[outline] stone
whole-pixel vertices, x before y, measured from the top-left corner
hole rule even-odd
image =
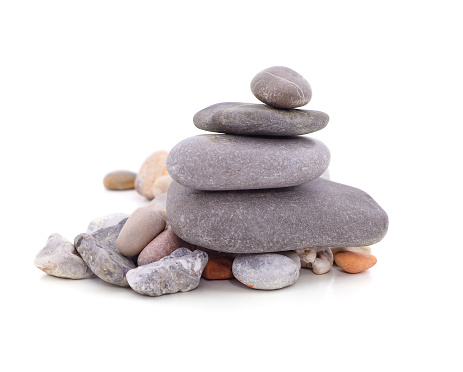
[[[207,263],[208,257],[205,252],[198,250],[192,252],[185,248],[179,248],[170,255],[150,264],[142,266],[132,270],[127,273],[127,279],[130,287],[138,293],[150,296],[159,296],[166,294],[180,292],[186,292],[195,289],[199,284],[202,272]]]
[[[188,138],[177,144],[171,151],[167,160],[167,167],[170,175],[175,181],[183,186],[199,190],[242,190],[289,187],[302,184],[317,178],[327,169],[330,161],[330,153],[327,147],[320,141],[306,137],[294,137],[264,138],[237,136],[222,134],[208,134]]]
[[[234,278],[232,270],[232,267],[234,259],[234,255],[229,254],[210,250],[205,250],[208,255],[208,261],[202,273],[203,277],[209,280],[222,280]],[[197,248],[201,250],[205,249],[201,247]]]
[[[266,69],[260,72],[252,79],[251,86],[251,90],[255,97],[265,104],[278,108],[289,109],[304,106],[311,100],[312,94],[311,87],[304,77],[295,71],[289,68],[281,66],[275,66]]]
[[[312,248],[298,249],[295,251],[300,258],[302,267],[312,268],[314,273],[319,275],[324,274],[330,271],[333,265],[333,255],[329,247],[322,248],[316,247],[318,248]]]
[[[286,256],[290,258],[295,262],[299,269],[302,267],[301,260],[300,256],[295,252],[297,251],[284,251],[280,252],[276,252],[278,253]]]
[[[77,252],[73,244],[59,234],[55,233],[55,234],[50,235],[44,248],[39,251],[35,258],[34,262],[37,267],[48,275],[64,278],[75,279],[82,279],[94,276],[93,272],[89,268]]]
[[[184,241],[175,235],[172,229],[168,228],[155,237],[140,253],[138,257],[138,266],[146,265],[155,262],[172,253],[176,250],[180,248],[186,248],[191,250],[195,250],[195,246],[191,244]]]
[[[148,207],[140,207],[131,214],[121,231],[117,241],[117,248],[121,254],[127,257],[132,257],[138,254],[159,234],[163,231],[166,225],[165,221],[159,213]]]
[[[153,199],[147,207],[159,213],[167,223],[168,217],[166,211],[167,193],[165,193],[160,195]]]
[[[95,274],[101,279],[109,283],[125,287],[129,285],[126,279],[126,273],[137,266],[129,259],[120,254],[116,246],[116,241],[120,232],[128,219],[124,219],[116,225],[100,229],[92,234],[81,234],[76,237],[74,243],[77,250],[84,261]]]
[[[370,268],[375,265],[377,261],[376,257],[370,254],[366,253],[347,251],[342,252],[337,252],[334,256],[336,263],[340,268],[349,273],[353,273],[353,274],[362,272]]]
[[[324,173],[319,177],[322,178],[323,178],[327,180],[331,180],[330,175],[329,169],[326,169]]]
[[[101,228],[109,227],[118,224],[120,221],[129,217],[129,214],[123,213],[113,213],[115,214],[111,214],[104,216],[95,218],[95,219],[91,221],[88,227],[86,232],[87,234],[91,234]]]
[[[366,253],[371,254],[371,247],[367,246],[362,246],[364,247],[341,247],[331,248],[332,254],[334,255],[338,252],[342,252],[346,251],[353,252]]]
[[[168,175],[163,175],[165,176],[158,177],[153,184],[152,193],[154,197],[155,198],[167,192],[168,189],[172,181],[172,178]]]
[[[359,189],[319,178],[300,186],[280,189],[212,192],[189,189],[175,182],[171,184],[168,192],[167,209],[170,225],[177,236],[190,243],[218,251],[240,253],[255,253],[284,251],[312,247],[342,247],[370,245],[380,241],[388,230],[388,217],[384,210],[366,193]]]
[[[137,175],[134,186],[137,192],[145,197],[151,201],[154,197],[152,191],[154,182],[157,178],[168,174],[166,167],[166,160],[169,153],[162,151],[153,153],[150,157],[148,157],[142,165],[138,174]]]
[[[132,172],[123,170],[114,171],[107,174],[104,178],[103,183],[105,187],[111,190],[125,190],[134,189],[134,185],[137,174]]]
[[[244,103],[234,102],[225,102],[212,105],[202,110],[195,114],[193,121],[196,127],[207,131],[239,135],[290,136],[294,136],[312,133],[320,130],[326,127],[329,121],[329,117],[326,113],[318,111],[294,109],[288,110],[283,110],[274,108],[261,104]]]
[[[272,290],[286,287],[295,283],[299,276],[299,267],[292,259],[283,255],[274,253],[259,254],[239,255],[234,260],[232,268],[235,278],[247,286],[254,289]]]

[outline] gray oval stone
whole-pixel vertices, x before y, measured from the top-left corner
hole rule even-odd
[[[312,91],[308,82],[297,72],[289,68],[281,66],[275,66],[266,69],[257,74],[253,79],[251,83],[251,90],[257,99],[266,104],[274,107],[287,109],[294,108],[306,105],[310,100],[312,96]]]
[[[233,262],[232,270],[235,277],[239,281],[249,287],[255,289],[271,290],[283,288],[291,285],[295,283],[299,277],[299,266],[290,258],[280,254],[270,253],[263,254],[238,255]]]
[[[184,186],[199,190],[239,190],[277,188],[299,185],[319,177],[328,167],[330,160],[330,153],[327,147],[320,141],[305,137],[284,137],[276,138],[248,137],[219,134],[208,134],[188,138],[177,144],[171,151],[167,159],[167,169],[171,177],[177,182]]]
[[[235,253],[255,253],[284,251],[312,247],[342,247],[371,245],[380,241],[387,232],[388,218],[383,209],[367,194],[359,189],[319,178],[300,186],[280,189],[213,192],[200,191],[187,188],[173,181],[168,191],[167,210],[172,228],[177,236],[192,244],[219,251]]]
[[[326,127],[329,121],[329,116],[323,112],[310,110],[301,110],[297,109],[283,110],[270,107],[266,105],[260,104],[229,102],[215,104],[206,108],[195,114],[193,121],[196,127],[203,130],[214,132],[243,135],[293,136],[312,133],[320,130]]]

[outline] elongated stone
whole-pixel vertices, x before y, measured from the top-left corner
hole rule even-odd
[[[214,134],[191,137],[180,142],[171,151],[167,159],[167,169],[172,178],[181,185],[198,190],[241,190],[275,188],[299,185],[319,177],[328,167],[330,160],[330,153],[327,147],[320,141],[305,137],[262,138]]]
[[[383,209],[367,194],[359,189],[319,178],[311,182],[295,187],[265,190],[210,192],[194,190],[173,182],[168,190],[167,212],[171,226],[176,235],[187,242],[218,251],[237,253],[255,253],[294,250],[309,247],[346,247],[371,245],[381,240],[387,232],[388,218]]]

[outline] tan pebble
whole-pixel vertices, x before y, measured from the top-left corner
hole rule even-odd
[[[167,212],[166,214],[166,209],[167,193],[164,193],[155,198],[149,203],[147,207],[156,211],[166,220],[166,223],[168,221]]]
[[[166,167],[166,160],[169,153],[162,151],[156,152],[146,159],[141,168],[136,178],[135,183],[135,188],[138,193],[144,196],[150,200],[154,198],[152,191],[154,182],[157,178],[168,174]]]
[[[147,207],[142,207],[137,209],[132,213],[123,227],[118,237],[116,244],[117,248],[122,255],[129,257],[135,256],[143,250],[148,244],[151,241],[160,233],[164,230],[166,224],[165,221],[159,213]]]
[[[165,175],[165,176],[158,177],[154,182],[152,190],[152,193],[154,197],[155,198],[167,192],[168,189],[172,181],[172,179],[169,175]]]
[[[341,247],[331,248],[333,255],[337,253],[338,252],[348,251],[352,252],[367,253],[371,254],[371,248],[368,246],[364,246],[360,247]]]
[[[141,252],[138,258],[138,266],[146,265],[150,263],[158,261],[163,258],[169,255],[173,252],[179,248],[186,248],[191,250],[195,250],[195,246],[191,244],[184,241],[177,236],[175,234],[172,229],[168,228],[153,239]]]
[[[104,178],[103,183],[105,187],[111,190],[126,190],[133,189],[136,176],[136,173],[128,171],[122,170],[114,171],[107,174]]]
[[[375,265],[377,261],[376,257],[370,254],[357,252],[343,251],[345,252],[338,252],[334,255],[334,259],[336,263],[340,268],[349,273],[359,273],[364,271],[370,268]]]

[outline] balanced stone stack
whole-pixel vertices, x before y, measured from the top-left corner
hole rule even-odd
[[[251,91],[264,104],[238,103],[219,103],[202,110],[193,117],[194,124],[201,129],[222,134],[206,134],[184,139],[173,148],[166,159],[167,171],[173,180],[167,194],[167,216],[173,232],[184,241],[209,250],[237,255],[233,261],[233,274],[241,282],[255,289],[275,289],[291,285],[298,279],[300,265],[312,267],[316,274],[328,272],[334,262],[330,247],[362,247],[377,243],[385,236],[388,226],[388,217],[381,207],[367,194],[361,190],[325,179],[330,160],[330,151],[320,140],[302,136],[322,129],[329,123],[328,115],[318,111],[295,109],[309,103],[312,94],[310,84],[300,75],[287,67],[272,67],[257,74],[251,82]]]

